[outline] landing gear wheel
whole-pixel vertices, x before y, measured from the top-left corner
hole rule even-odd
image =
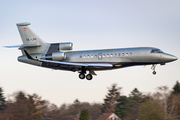
[[[156,73],[156,71],[153,71],[153,75],[157,74]]]
[[[84,79],[85,78],[85,74],[81,73],[80,72],[79,77],[80,79]]]
[[[86,79],[88,80],[92,80],[92,78],[93,78],[91,74],[87,74],[89,75],[86,75]]]
[[[153,64],[151,68],[153,70],[152,74],[153,73],[154,76],[156,73],[155,68],[157,65],[158,64]]]

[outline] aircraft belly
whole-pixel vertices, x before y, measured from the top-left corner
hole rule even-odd
[[[106,64],[113,64],[113,66],[111,67],[93,66],[86,67],[88,68],[88,69],[97,71],[100,70],[109,70],[116,69],[120,68],[133,66],[138,65],[142,65],[140,64],[133,63],[121,62],[114,62],[112,63],[103,63]],[[79,71],[81,70],[81,66],[66,65],[54,63],[49,63],[43,62],[42,67],[43,67],[59,70],[63,70],[72,71],[76,72],[74,71]],[[92,63],[94,64],[99,64],[96,62],[97,63],[91,62],[91,63],[89,62],[87,63],[86,61],[86,64],[92,64]]]
[[[67,65],[60,64],[54,63],[49,63],[43,62],[42,65],[42,67],[44,67],[57,70],[62,70],[73,71],[75,71],[73,72],[78,71],[78,67],[77,66]]]

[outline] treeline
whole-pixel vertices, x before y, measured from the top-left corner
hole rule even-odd
[[[96,103],[80,102],[77,98],[74,103],[68,104],[63,104],[59,107],[53,104],[46,100],[43,100],[39,95],[35,94],[30,95],[23,91],[18,91],[14,93],[6,100],[5,99],[2,88],[0,88],[0,120],[88,120],[96,120],[104,113],[109,113],[113,112],[117,115],[123,120],[137,120],[135,119],[142,120],[180,120],[180,85],[178,81],[177,81],[173,88],[169,89],[167,86],[163,86],[157,87],[156,92],[152,93],[144,94],[136,88],[127,96],[121,95],[121,88],[114,84],[109,87],[103,103]]]

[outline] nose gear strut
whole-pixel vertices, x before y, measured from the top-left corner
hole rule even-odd
[[[158,65],[156,64],[152,64],[151,70],[152,68],[153,72],[151,72],[155,75],[156,74],[155,67]]]

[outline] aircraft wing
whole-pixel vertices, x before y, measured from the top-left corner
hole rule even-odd
[[[55,63],[67,65],[81,66],[89,67],[88,66],[104,67],[112,67],[112,64],[100,63],[80,63],[66,62],[54,61],[50,60],[38,59],[38,61],[43,62]]]
[[[25,53],[28,58],[29,59],[38,61],[43,62],[54,63],[67,65],[78,66],[82,66],[89,67],[87,66],[91,67],[89,66],[100,67],[112,67],[113,65],[112,64],[104,63],[80,63],[66,62],[56,61],[41,59],[34,59],[25,49],[24,51]]]

